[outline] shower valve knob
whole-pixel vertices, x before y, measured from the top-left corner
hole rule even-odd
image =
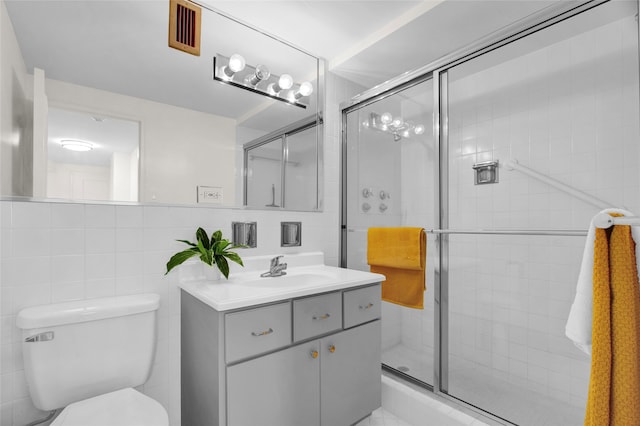
[[[368,198],[372,196],[373,194],[373,190],[370,188],[365,188],[362,190],[362,194],[364,198]]]
[[[379,193],[379,196],[381,200],[390,199],[390,194],[387,192],[383,190],[382,189]]]
[[[368,203],[363,203],[362,205],[362,209],[365,213],[369,211],[371,209],[371,205]]]
[[[388,208],[387,204],[381,203],[379,207],[380,212],[385,212]]]

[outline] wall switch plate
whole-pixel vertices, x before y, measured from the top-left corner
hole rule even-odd
[[[223,187],[197,186],[197,202],[200,203],[219,204],[223,203]]]

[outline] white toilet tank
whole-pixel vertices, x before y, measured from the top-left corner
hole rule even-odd
[[[152,365],[156,342],[156,312],[159,306],[159,296],[155,294],[137,295],[94,299],[31,307],[20,311],[17,317],[17,326],[23,330],[23,354],[25,372],[31,396],[36,407],[42,410],[53,410],[81,400],[123,388],[139,386],[147,380]]]

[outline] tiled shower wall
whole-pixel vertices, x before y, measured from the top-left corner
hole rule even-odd
[[[637,22],[630,16],[504,62],[494,58],[495,65],[471,72],[462,65],[449,73],[450,176],[450,229],[587,229],[590,219],[600,208],[586,203],[535,179],[501,167],[498,184],[475,186],[472,165],[482,161],[516,159],[521,164],[606,201],[609,206],[623,206],[640,215],[640,168]],[[474,377],[501,380],[578,407],[585,406],[590,361],[564,337],[564,327],[575,290],[585,237],[495,236],[452,236],[450,240],[450,332],[451,381],[464,377],[463,371],[474,371]],[[467,379],[466,390],[451,384],[450,391],[455,396],[474,387]]]
[[[328,73],[327,78],[327,112],[324,124],[324,150],[323,213],[312,213],[174,206],[46,203],[13,201],[0,201],[0,326],[0,424],[8,426],[22,426],[42,416],[32,405],[24,375],[19,329],[15,328],[15,316],[21,308],[55,302],[106,296],[153,292],[161,294],[161,307],[159,311],[159,340],[151,378],[142,388],[145,393],[158,400],[168,410],[172,426],[180,426],[180,323],[178,277],[177,271],[164,276],[165,265],[171,255],[184,247],[176,239],[193,239],[197,227],[201,226],[210,232],[220,228],[225,236],[231,236],[231,221],[258,221],[258,248],[241,250],[241,256],[295,253],[305,251],[324,251],[326,264],[338,265],[339,216],[338,211],[339,177],[339,139],[340,119],[337,104],[363,89]],[[302,247],[280,248],[280,221],[302,221]]]

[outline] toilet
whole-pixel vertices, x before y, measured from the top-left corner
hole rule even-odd
[[[155,294],[136,295],[85,300],[38,306],[24,309],[19,312],[16,321],[18,327],[22,330],[24,367],[31,398],[38,409],[47,411],[64,408],[50,426],[169,426],[168,414],[161,404],[133,388],[145,383],[150,373],[156,346],[156,316],[159,305],[159,296]]]

